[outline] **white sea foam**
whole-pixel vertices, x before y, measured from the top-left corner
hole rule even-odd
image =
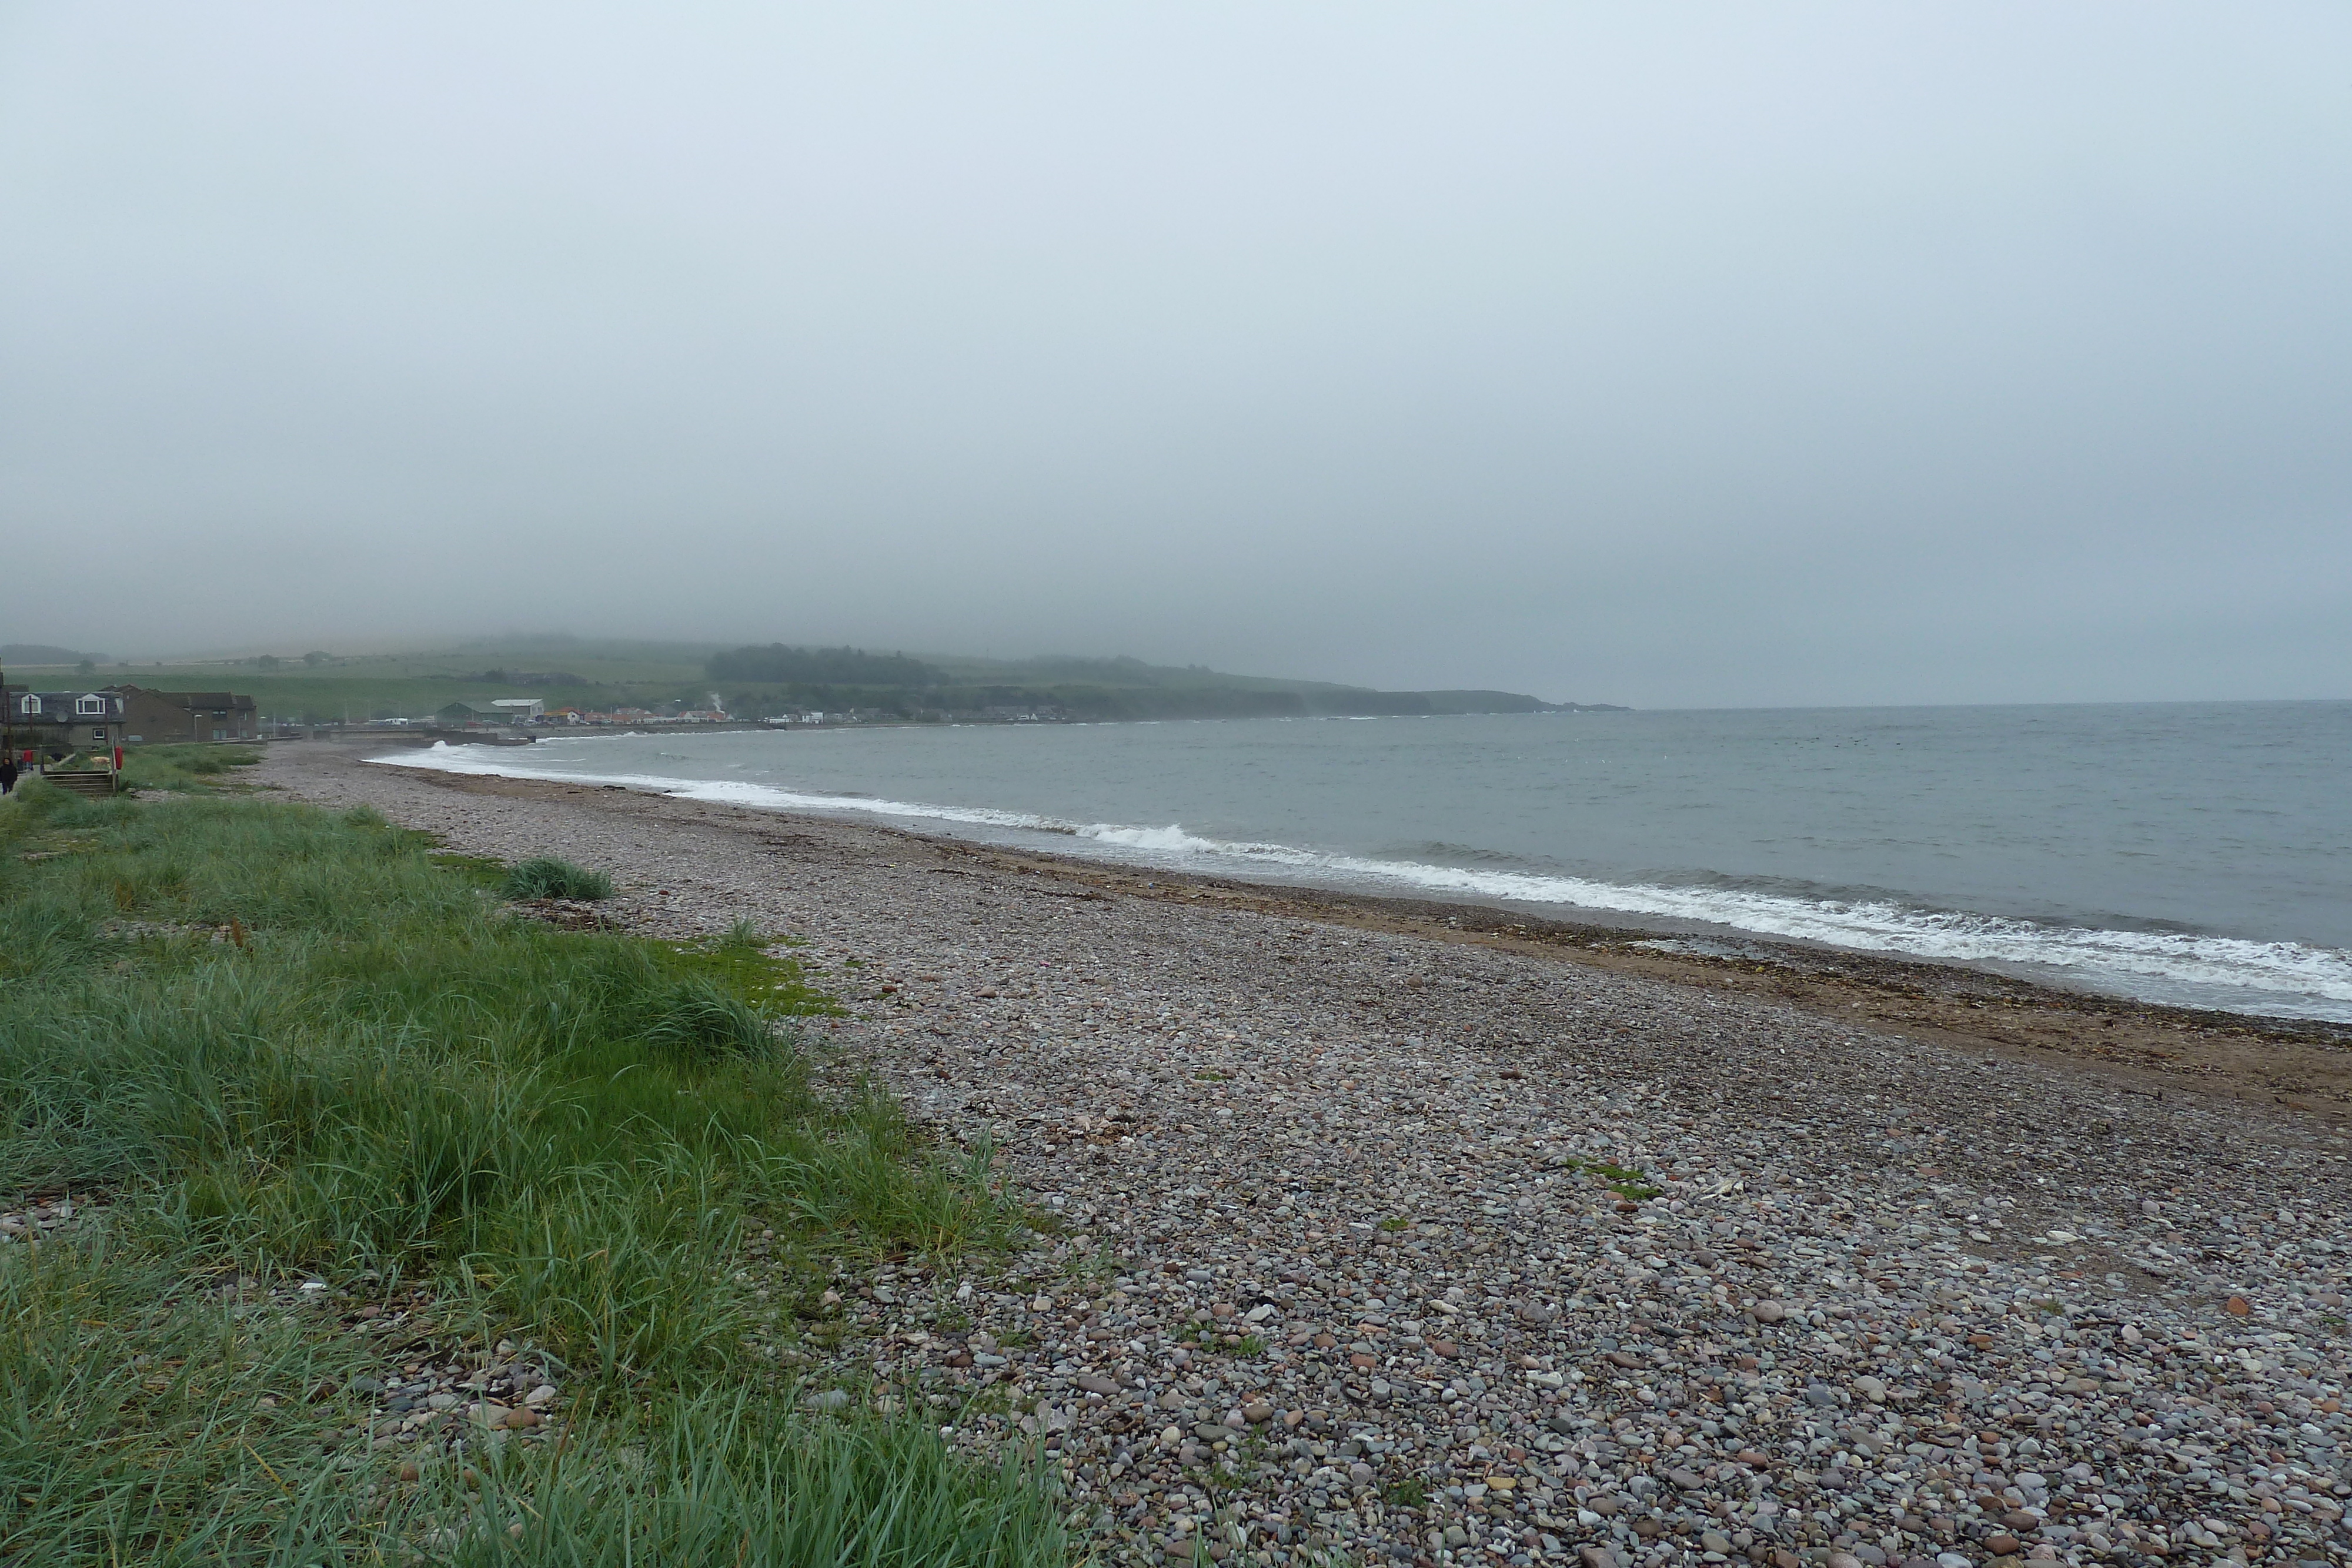
[[[1210,854],[1264,851],[1272,852],[1276,846],[1240,845],[1224,843],[1190,834],[1179,825],[1153,828],[1097,823],[1076,827],[1075,831],[1079,837],[1128,849],[1171,854]]]
[[[1034,815],[978,808],[945,807],[866,797],[804,792],[734,780],[688,780],[667,775],[586,771],[521,765],[500,749],[463,744],[454,747],[437,741],[428,749],[404,751],[368,760],[391,766],[421,767],[457,773],[621,786],[679,798],[763,809],[865,812],[1004,828],[1072,831],[1068,826]]]
[[[1074,823],[1029,813],[801,791],[743,782],[528,767],[508,752],[437,743],[372,760],[459,772],[618,785],[688,799],[763,809],[858,813],[1072,836],[1132,860],[1199,870],[1268,868],[1315,880],[1395,888],[1441,896],[1568,906],[1708,924],[1763,935],[1933,959],[2017,965],[2076,973],[2091,983],[2154,982],[2186,999],[2304,1016],[2352,1018],[2352,953],[2296,944],[2199,935],[2055,925],[1966,912],[1911,907],[1889,902],[1820,900],[1738,889],[1670,886],[1326,853],[1286,844],[1224,841],[1192,833],[1177,824]]]

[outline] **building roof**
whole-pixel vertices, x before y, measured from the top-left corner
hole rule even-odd
[[[12,718],[21,720],[26,716],[53,717],[74,717],[80,700],[90,697],[102,698],[109,704],[109,712],[120,712],[122,706],[121,698],[110,690],[98,691],[28,692],[26,687],[10,685],[5,688],[5,700]],[[27,716],[21,710],[21,701],[27,694],[38,700],[41,712],[37,716]]]

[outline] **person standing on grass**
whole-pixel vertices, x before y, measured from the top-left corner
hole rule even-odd
[[[12,792],[18,777],[18,770],[13,756],[0,755],[0,796]]]

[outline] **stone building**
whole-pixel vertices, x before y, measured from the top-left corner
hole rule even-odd
[[[29,751],[37,758],[86,751],[108,751],[125,742],[123,699],[114,691],[39,692],[12,685],[0,694],[5,703],[8,745],[20,755]]]
[[[124,705],[122,724],[131,744],[205,741],[252,740],[259,737],[255,701],[251,696],[225,692],[165,692],[126,685],[110,689]]]

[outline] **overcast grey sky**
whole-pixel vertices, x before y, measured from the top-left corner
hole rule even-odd
[[[2352,12],[2337,4],[781,5],[403,4],[0,5],[0,635],[136,653],[311,647],[514,629],[1139,657],[1399,686],[1491,685],[1645,705],[2352,695]]]

